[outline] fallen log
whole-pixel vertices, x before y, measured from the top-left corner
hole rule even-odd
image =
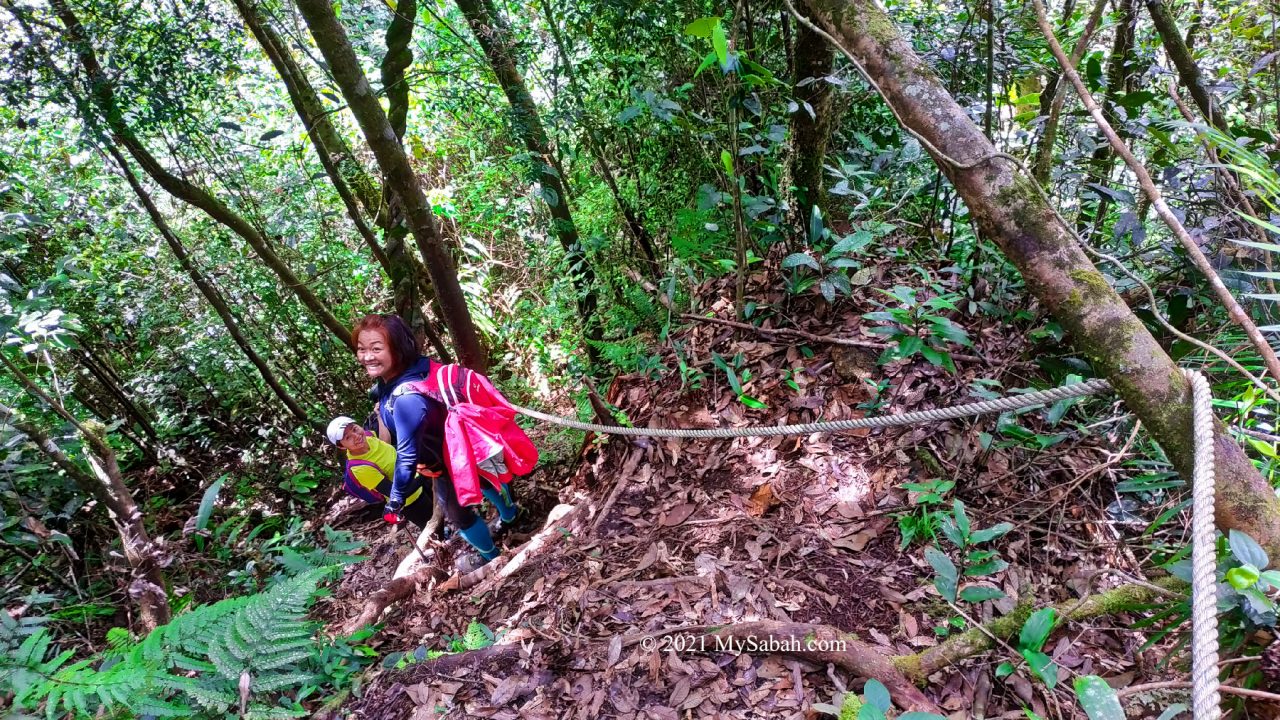
[[[918,684],[923,684],[930,675],[961,660],[992,649],[996,643],[993,637],[1003,640],[1016,637],[1034,609],[1034,602],[1018,605],[1013,612],[989,622],[981,628],[974,628],[955,636],[938,645],[916,654],[892,657],[892,664],[907,677]],[[1188,586],[1184,581],[1171,577],[1157,579],[1149,584],[1128,584],[1100,593],[1052,606],[1059,618],[1077,621],[1123,612],[1136,604],[1151,603],[1166,593],[1186,591]]]

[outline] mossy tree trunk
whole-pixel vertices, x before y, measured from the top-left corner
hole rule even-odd
[[[1179,31],[1177,24],[1166,3],[1162,0],[1146,0],[1146,6],[1166,52],[1176,69],[1181,81],[1186,87],[1203,116],[1216,128],[1230,135],[1230,131],[1227,123],[1208,88],[1204,85],[1203,76],[1191,52],[1188,41],[1183,38]]]
[[[344,30],[338,21],[328,0],[298,0],[297,5],[317,45],[328,64],[374,155],[389,187],[401,206],[435,288],[445,322],[449,328],[461,363],[481,373],[487,369],[487,357],[469,313],[452,258],[439,229],[438,222],[392,126],[377,97],[373,92]]]
[[[1193,458],[1190,389],[1180,369],[1087,258],[1070,229],[1066,227],[1038,192],[1034,179],[1023,174],[1007,160],[991,157],[996,150],[899,32],[889,17],[871,0],[805,0],[810,18],[837,38],[866,68],[904,123],[934,146],[927,149],[958,191],[982,231],[995,240],[1019,270],[1035,297],[1071,335],[1073,342],[1101,376],[1106,377],[1184,477],[1190,477]],[[1218,525],[1248,532],[1270,552],[1280,552],[1280,500],[1220,423],[1215,436]],[[977,164],[964,170],[939,156],[939,151],[960,165]]]

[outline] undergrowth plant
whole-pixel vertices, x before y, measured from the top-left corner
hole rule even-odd
[[[959,311],[957,304],[963,300],[958,293],[946,292],[936,284],[931,288],[936,294],[924,300],[919,300],[919,290],[899,285],[891,291],[875,289],[897,301],[897,305],[882,304],[883,310],[863,314],[864,319],[884,324],[873,327],[871,331],[895,342],[894,346],[885,349],[878,361],[882,365],[896,360],[910,358],[918,354],[934,365],[943,367],[954,373],[956,369],[951,354],[951,345],[971,347],[972,343],[966,331],[941,313]]]
[[[331,645],[316,636],[320,625],[306,618],[307,607],[320,592],[319,583],[334,572],[334,566],[307,571],[281,582],[264,593],[228,599],[183,613],[136,642],[121,628],[108,634],[109,650],[71,663],[73,650],[56,651],[52,635],[42,626],[28,633],[14,652],[0,655],[0,686],[13,695],[14,706],[33,710],[43,704],[47,717],[114,715],[214,718],[236,713],[245,718],[296,718],[309,714],[302,701],[349,679],[362,661],[358,653],[331,652]]]
[[[506,633],[502,630],[495,632],[482,622],[472,619],[464,633],[457,636],[446,636],[445,641],[446,650],[431,650],[422,645],[410,652],[396,652],[388,654],[382,662],[383,667],[401,669],[414,663],[437,659],[442,656],[481,649],[492,646]]]

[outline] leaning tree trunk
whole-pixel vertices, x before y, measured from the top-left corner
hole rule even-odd
[[[804,228],[813,206],[825,210],[825,193],[823,187],[823,170],[826,151],[833,124],[831,116],[832,86],[826,79],[832,73],[834,52],[827,41],[802,23],[795,34],[793,94],[800,106],[791,118],[790,170],[792,183],[797,189],[797,202],[793,204],[793,225]]]
[[[807,0],[808,13],[857,58],[881,89],[889,105],[909,129],[923,137],[928,150],[957,189],[982,231],[994,238],[1025,279],[1039,301],[1070,332],[1074,342],[1127,403],[1184,477],[1190,477],[1193,458],[1190,391],[1181,371],[1083,253],[1076,238],[1041,196],[1034,181],[1005,159],[992,157],[997,152],[873,0]],[[1280,552],[1280,500],[1219,423],[1215,436],[1218,525],[1248,532],[1271,552]]]
[[[216,312],[232,339],[258,371],[262,379],[293,416],[304,423],[312,423],[306,412],[282,385],[269,365],[254,349],[239,329],[239,325],[220,293],[192,261],[181,241],[172,230],[161,213],[129,167],[127,161],[115,146],[108,145],[107,150],[120,168],[124,177],[142,204],[157,229],[177,259],[179,264]]]
[[[1203,84],[1203,76],[1186,42],[1180,34],[1175,20],[1166,4],[1161,0],[1146,0],[1147,8],[1167,54],[1174,65],[1182,82],[1186,86],[1196,105],[1212,125],[1224,133],[1231,134],[1227,123],[1208,88]]]
[[[124,146],[144,170],[170,194],[202,210],[213,219],[229,228],[246,241],[266,264],[326,328],[345,345],[352,345],[349,331],[310,289],[275,252],[268,239],[259,230],[204,189],[168,171],[148,150],[126,123],[124,108],[119,107],[112,83],[98,60],[84,27],[65,0],[49,0],[66,30],[66,38],[74,49],[90,83],[92,97],[117,142]]]
[[[595,315],[597,306],[594,273],[582,249],[576,227],[569,208],[566,187],[559,172],[555,169],[549,142],[533,99],[515,62],[508,30],[502,19],[492,14],[485,0],[455,0],[482,48],[499,83],[511,106],[514,130],[524,143],[535,166],[540,169],[539,181],[552,217],[552,229],[563,248],[579,294],[578,309],[582,317],[588,342],[586,350],[594,365],[599,350],[591,343],[601,339],[601,326]]]
[[[0,420],[11,424],[28,437],[55,465],[61,469],[88,495],[105,507],[120,537],[123,553],[134,575],[129,594],[137,599],[141,624],[148,631],[169,621],[171,614],[160,564],[160,551],[150,538],[137,505],[124,482],[113,451],[97,429],[88,427],[67,411],[60,401],[48,395],[6,359],[4,363],[22,387],[76,427],[90,451],[85,454],[97,477],[91,476],[72,461],[43,430],[9,407],[0,403]]]
[[[284,83],[296,113],[306,129],[319,159],[359,233],[390,280],[396,312],[424,335],[444,361],[449,362],[449,353],[438,333],[432,327],[423,308],[435,297],[422,269],[405,247],[404,239],[408,232],[399,213],[393,217],[377,182],[366,172],[330,118],[301,66],[296,62],[287,45],[251,0],[233,0],[245,24],[258,41]],[[383,232],[385,247],[378,242],[360,210],[360,205]]]
[[[451,331],[461,363],[482,373],[487,367],[487,358],[471,318],[451,258],[440,233],[436,219],[399,141],[377,97],[373,94],[356,55],[328,0],[298,0],[297,5],[359,124],[393,193],[398,197],[438,295],[445,321]]]

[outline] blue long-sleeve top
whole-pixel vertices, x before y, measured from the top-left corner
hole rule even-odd
[[[401,504],[420,485],[415,477],[417,464],[423,464],[431,471],[444,471],[444,428],[447,411],[443,403],[417,393],[396,394],[396,388],[408,382],[426,380],[432,369],[431,360],[419,356],[401,375],[389,382],[380,382],[375,389],[378,399],[380,416],[383,424],[388,430],[397,453],[396,465],[389,498],[391,502]]]

